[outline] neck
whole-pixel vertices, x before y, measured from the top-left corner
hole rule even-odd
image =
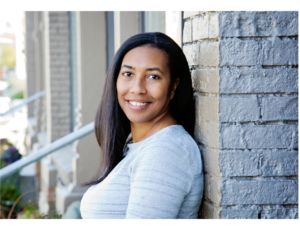
[[[154,133],[168,126],[177,124],[176,120],[169,115],[170,114],[165,114],[164,116],[156,119],[155,120],[148,123],[131,123],[131,130],[132,138],[133,142],[138,142],[148,137]]]

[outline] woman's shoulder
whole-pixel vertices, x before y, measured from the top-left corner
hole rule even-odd
[[[179,151],[186,152],[191,153],[189,152],[194,152],[194,149],[199,150],[197,144],[191,135],[180,125],[172,125],[163,129],[155,135],[154,134],[153,139],[149,140],[148,147],[159,147],[164,148],[169,147],[173,147]]]
[[[199,148],[197,144],[190,134],[180,125],[172,125],[161,130],[145,143],[143,145],[141,151],[143,154],[147,154],[151,156],[159,156],[161,161],[163,159],[167,160],[170,159],[170,162],[175,163],[175,162],[179,163],[187,168],[192,169],[196,172],[197,170],[201,170],[202,165],[200,152]]]

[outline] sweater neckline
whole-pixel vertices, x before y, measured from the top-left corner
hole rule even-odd
[[[132,134],[130,133],[126,141],[126,146],[127,144],[129,148],[134,148],[140,146],[140,145],[145,143],[153,139],[158,135],[167,130],[178,127],[179,127],[183,126],[179,124],[174,124],[163,128],[140,141],[136,142],[132,142]]]

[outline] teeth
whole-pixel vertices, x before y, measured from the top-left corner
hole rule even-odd
[[[147,103],[138,102],[134,101],[129,101],[130,104],[134,106],[143,106],[147,104]]]

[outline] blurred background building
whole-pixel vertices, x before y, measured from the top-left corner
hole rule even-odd
[[[46,91],[46,98],[29,106],[28,115],[30,136],[28,138],[28,145],[34,151],[93,121],[95,116],[95,111],[100,100],[106,73],[115,51],[120,45],[125,40],[130,36],[140,32],[155,31],[168,32],[181,45],[181,12],[49,12],[26,12],[26,41],[27,79],[28,97],[38,92]],[[94,178],[99,167],[100,153],[94,134],[92,134],[76,143],[50,155],[39,163],[37,170],[40,190],[39,195],[39,206],[41,211],[46,213],[55,208],[58,212],[63,213],[71,202],[80,199],[86,188],[82,184]]]
[[[0,113],[7,111],[12,106],[18,103],[24,96],[26,89],[26,84],[25,77],[26,79],[25,64],[24,46],[25,41],[24,23],[25,17],[21,14],[12,16],[7,13],[1,13],[0,20]],[[17,144],[23,153],[25,148],[21,140],[25,138],[19,131],[25,128],[27,119],[24,117],[25,113],[14,113],[10,116],[5,118],[0,115],[0,124],[4,123],[7,125],[1,128],[0,138],[7,138]],[[13,122],[17,120],[22,121],[18,126]],[[10,15],[9,19],[5,18]]]

